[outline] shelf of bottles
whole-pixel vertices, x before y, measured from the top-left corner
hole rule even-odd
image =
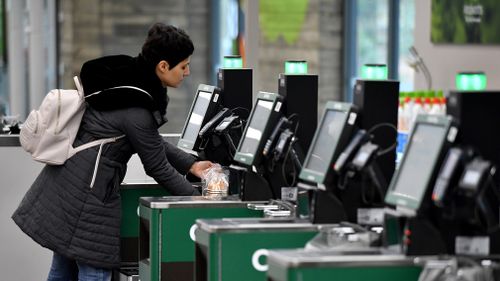
[[[408,134],[418,114],[425,114],[446,115],[446,99],[442,90],[428,90],[426,91],[400,92],[400,99],[398,111],[398,135],[397,160],[397,164],[401,158],[408,138]]]

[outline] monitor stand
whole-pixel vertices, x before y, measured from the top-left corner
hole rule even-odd
[[[311,212],[312,222],[316,224],[321,223],[338,223],[347,220],[347,216],[343,205],[341,201],[335,195],[328,191],[317,190],[314,193],[311,205]]]
[[[270,186],[266,179],[257,173],[253,171],[249,168],[235,165],[229,165],[230,174],[229,185],[231,194],[239,194],[242,201],[265,201],[273,199],[273,194],[271,190]]]
[[[215,134],[210,135],[203,148],[199,153],[199,158],[205,160],[209,160],[218,163],[223,166],[229,166],[233,162],[233,158],[235,153],[234,143],[238,143],[241,136],[234,133],[230,133],[228,132],[221,135]]]

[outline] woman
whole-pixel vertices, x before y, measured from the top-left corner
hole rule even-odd
[[[137,152],[147,174],[153,178],[173,195],[199,195],[199,191],[188,182],[182,174],[189,173],[201,178],[202,171],[212,166],[210,161],[195,161],[195,158],[163,140],[158,131],[159,126],[166,122],[166,109],[168,101],[166,86],[178,87],[189,73],[190,58],[194,50],[193,43],[183,30],[162,24],[154,24],[149,31],[141,52],[136,58],[122,55],[104,57],[86,62],[82,67],[80,75],[88,104],[74,146],[97,139],[125,135],[117,141],[103,146],[101,155],[99,147],[91,148],[78,153],[59,166],[45,166],[13,215],[13,219],[24,232],[42,246],[52,250],[54,254],[48,280],[111,280],[111,269],[119,266],[120,248],[120,225],[121,213],[119,188],[126,171],[126,164],[133,154]],[[126,88],[113,88],[120,86],[130,86]],[[93,169],[98,166],[95,176]]]

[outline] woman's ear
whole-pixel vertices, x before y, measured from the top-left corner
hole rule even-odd
[[[160,61],[157,65],[157,69],[161,72],[163,73],[169,70],[169,65],[167,61],[164,60]]]

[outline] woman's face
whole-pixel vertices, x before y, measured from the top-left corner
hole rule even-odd
[[[156,73],[165,88],[166,86],[177,88],[182,82],[185,77],[190,75],[190,71],[189,67],[190,63],[190,57],[189,57],[179,63],[174,67],[170,69],[168,62],[164,61],[164,60],[159,62],[156,68]]]

